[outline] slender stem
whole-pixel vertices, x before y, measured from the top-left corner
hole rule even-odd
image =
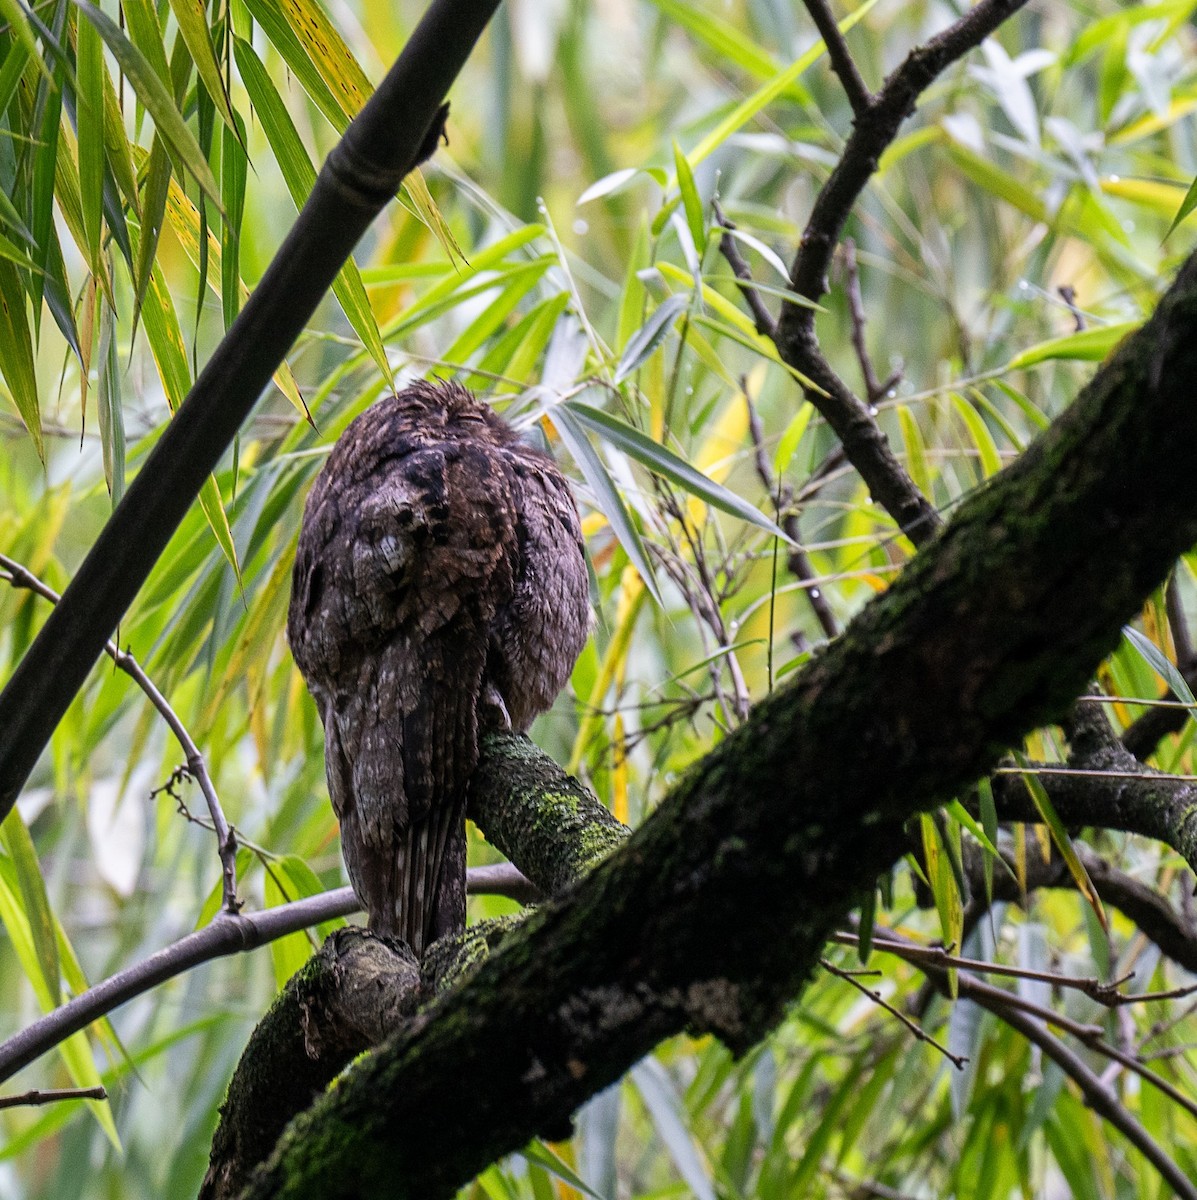
[[[196,781],[206,802],[217,841],[217,850],[222,868],[222,907],[225,912],[234,913],[241,907],[236,895],[236,835],[226,819],[202,755],[179,716],[130,652],[122,650],[109,639],[104,646],[104,651],[119,669],[131,677],[162,717],[176,738],[185,757],[187,773]],[[57,606],[60,599],[59,594],[21,564],[0,553],[0,565],[4,570],[0,578],[7,578],[12,586],[30,590]]]
[[[15,1107],[44,1105],[61,1101],[85,1099],[104,1100],[109,1097],[105,1087],[97,1085],[92,1087],[37,1090],[31,1090],[23,1093],[5,1096],[0,1096],[0,1109]]]
[[[724,213],[719,203],[716,199],[713,203],[713,211],[717,221],[724,231],[721,237],[720,250],[736,277],[738,285],[753,316],[756,329],[760,335],[775,339],[777,331],[777,322],[770,312],[761,294],[754,285],[750,267],[742,255],[733,234],[737,227]]]

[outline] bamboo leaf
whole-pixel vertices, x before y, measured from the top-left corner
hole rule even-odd
[[[204,0],[169,0],[171,10],[176,18],[180,33],[190,53],[200,80],[227,128],[240,138],[225,81],[216,58]]]
[[[219,187],[208,163],[163,82],[142,53],[104,12],[86,0],[73,0],[100,34],[172,152],[196,180],[204,192],[219,206],[220,202]]]
[[[673,146],[676,175],[688,226],[700,259],[705,249],[707,234],[703,213],[703,206],[691,168],[686,156],[675,140]]]
[[[39,458],[45,459],[31,337],[25,309],[25,293],[16,269],[7,260],[0,260],[0,368],[21,417],[31,435]]]
[[[961,395],[953,392],[952,399],[954,407],[968,429],[973,445],[979,455],[983,477],[988,478],[998,473],[1002,468],[1001,458],[992,435],[983,418],[971,404]]]
[[[294,203],[301,209],[315,183],[316,173],[296,129],[263,65],[250,45],[239,38],[234,38],[234,53],[243,80],[275,155]],[[337,276],[333,290],[346,316],[388,383],[393,382],[389,360],[356,263],[350,258]]]
[[[735,132],[781,95],[792,88],[796,80],[818,60],[826,50],[821,39],[790,65],[777,73],[764,85],[740,104],[694,147],[687,156],[691,168],[695,167],[713,152]],[[878,0],[866,0],[837,25],[841,32],[848,32],[870,12]]]
[[[671,296],[660,304],[645,323],[632,337],[625,348],[612,380],[617,384],[624,380],[643,364],[665,338],[676,319],[688,307],[688,300],[681,296]]]
[[[1109,923],[1102,903],[1084,865],[1077,854],[1065,827],[1059,817],[1042,782],[1021,752],[1014,750],[1014,758],[1022,769],[1022,778],[1056,846],[1081,894],[1089,904],[1105,932],[1109,935]]]
[[[27,826],[18,811],[14,811],[0,826],[0,839],[13,864],[23,909],[29,924],[31,938],[47,991],[56,1007],[61,1001],[61,981],[55,924],[35,848]]]
[[[106,305],[102,307],[99,355],[99,373],[97,401],[104,471],[114,509],[125,492],[126,438],[120,382],[121,378],[116,344],[115,319],[111,309]]]
[[[102,226],[105,152],[103,130],[104,115],[103,100],[103,82],[104,70],[102,40],[91,22],[81,21],[78,26],[76,43],[78,163],[85,243],[84,247],[92,272],[98,276],[103,270],[101,259],[101,230]]]
[[[552,422],[593,492],[597,506],[606,518],[619,542],[659,607],[665,607],[649,557],[639,534],[608,471],[595,451],[577,417],[567,405],[560,405],[552,411]]]
[[[716,482],[664,447],[631,426],[604,412],[578,401],[567,401],[564,405],[580,422],[651,470],[669,479],[691,494],[713,506],[753,524],[789,544],[794,544],[783,530],[751,503]]]
[[[359,112],[373,91],[372,85],[352,53],[319,5],[309,0],[280,0],[280,6],[291,28],[346,116],[351,118]]]
[[[340,101],[332,93],[303,45],[298,39],[277,0],[245,0],[245,5],[306,92],[338,133],[343,133],[348,124],[348,116]]]
[[[1114,324],[1082,331],[1036,344],[1014,356],[1006,365],[1005,370],[1022,369],[1045,361],[1058,359],[1099,362],[1105,359],[1121,340],[1140,326],[1141,322],[1135,321]]]
[[[1187,705],[1197,710],[1197,701],[1188,683],[1177,667],[1167,657],[1154,642],[1130,625],[1123,627],[1123,635],[1148,665],[1165,680],[1172,692]]]

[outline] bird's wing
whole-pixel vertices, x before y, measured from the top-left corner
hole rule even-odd
[[[586,640],[590,624],[589,583],[579,516],[569,485],[550,457],[521,443],[508,450],[515,506],[519,513],[517,570],[512,600],[499,608],[493,628],[491,664],[492,681],[504,700],[514,728],[525,730],[536,716],[547,710],[563,687]]]

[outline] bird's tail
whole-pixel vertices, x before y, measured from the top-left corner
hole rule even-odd
[[[426,819],[414,822],[401,834],[396,847],[395,878],[402,883],[395,900],[394,926],[389,931],[408,943],[418,959],[439,936],[464,930],[466,910],[466,839],[463,813],[457,805],[445,805],[433,810]]]

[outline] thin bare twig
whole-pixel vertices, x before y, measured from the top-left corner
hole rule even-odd
[[[832,68],[839,77],[853,111],[858,118],[866,114],[872,101],[872,97],[860,74],[848,49],[844,38],[825,0],[804,0],[805,5],[827,49]]]
[[[911,52],[874,97],[866,116],[857,120],[840,159],[818,195],[791,270],[791,289],[816,303],[826,291],[827,270],[847,217],[876,168],[882,152],[891,144],[905,119],[912,113],[922,92],[940,73],[981,42],[1023,6],[1028,0],[981,0],[953,24]],[[794,323],[812,323],[812,312],[795,305],[785,305],[781,321],[783,342],[788,339]]]
[[[756,329],[763,336],[775,339],[777,334],[777,323],[760,293],[755,287],[750,267],[740,252],[736,239],[732,235],[737,227],[725,214],[716,198],[713,202],[713,211],[717,222],[724,231],[721,237],[720,250],[735,275],[738,285],[753,316]]]
[[[968,1060],[966,1056],[955,1055],[939,1042],[928,1034],[915,1022],[883,998],[879,992],[866,986],[851,972],[837,967],[824,958],[820,958],[820,965],[831,974],[846,981],[879,1006],[900,1021],[918,1041],[926,1043],[942,1054],[946,1058],[959,1070],[963,1069]]]
[[[865,332],[867,320],[860,285],[855,243],[852,238],[846,238],[843,244],[843,257],[845,273],[845,290],[849,308],[852,341],[862,373],[868,402],[874,406],[901,382],[902,370],[895,370],[883,383],[878,379],[871,356],[868,351]]]
[[[892,936],[873,940],[876,949],[895,955],[924,971],[938,988],[945,977],[945,965],[957,968],[958,995],[978,1002],[1004,1018],[1007,1012],[1015,1010],[1067,1032],[1092,1050],[1135,1073],[1196,1117],[1197,1103],[1148,1067],[1138,1057],[1106,1042],[1102,1025],[1083,1023],[1035,1002],[972,977],[969,972],[993,973],[1075,987],[1103,1003],[1106,989],[1118,984],[1105,985],[1095,980],[1075,980],[1047,972],[1032,971],[958,957],[934,947],[926,947]],[[854,945],[855,934],[838,935],[834,940]]]
[[[778,521],[793,543],[787,555],[787,567],[798,580],[809,586],[803,589],[825,635],[831,640],[839,635],[839,625],[822,589],[814,585],[817,575],[801,542],[798,511],[794,501],[793,489],[789,485],[781,486],[775,478],[765,450],[763,427],[748,390],[746,379],[741,379],[741,387],[747,408],[749,429],[754,449],[754,459],[758,476],[768,493],[776,500]]]
[[[1060,285],[1057,289],[1058,294],[1073,316],[1075,332],[1082,332],[1086,327],[1086,319],[1084,314],[1077,304],[1075,289],[1069,285]]]
[[[1023,0],[981,0],[951,26],[911,52],[858,114],[840,159],[817,196],[790,270],[790,290],[816,304],[827,291],[827,272],[849,214],[905,119],[912,113],[922,92],[943,70],[981,42],[1027,1]],[[763,331],[772,338],[783,361],[810,381],[804,392],[836,433],[849,459],[875,498],[916,545],[925,544],[941,523],[934,506],[922,495],[894,454],[869,405],[856,396],[831,367],[821,351],[815,331],[813,309],[794,302],[784,302],[779,319]],[[744,271],[728,258],[756,316],[751,280],[744,281]],[[720,247],[727,255],[726,234]]]
[[[1087,1105],[1122,1133],[1152,1164],[1183,1200],[1197,1200],[1197,1186],[1174,1161],[1081,1058],[1048,1030],[1043,1023],[1024,1013],[1005,1008],[989,999],[973,996],[975,1002],[995,1013],[1001,1020],[1038,1047],[1064,1070],[1082,1092]]]
[[[62,1101],[87,1099],[105,1100],[109,1097],[105,1087],[97,1085],[93,1087],[36,1090],[31,1090],[23,1093],[5,1096],[0,1096],[0,1109],[25,1106],[38,1106]]]
[[[186,773],[197,783],[206,802],[217,841],[218,854],[222,870],[222,909],[227,913],[235,913],[240,907],[236,892],[236,860],[237,842],[235,832],[226,819],[203,757],[182,721],[169,703],[130,652],[121,650],[117,644],[108,639],[103,648],[118,668],[131,677],[162,717],[178,741],[186,760]],[[59,594],[21,564],[0,553],[0,578],[6,579],[13,587],[27,589],[56,605],[60,599]]]
[[[1081,992],[1103,1006],[1112,1009],[1149,1002],[1181,998],[1197,992],[1197,985],[1150,993],[1128,994],[1118,990],[1134,976],[1127,975],[1113,981],[1104,981],[1094,977],[1072,977],[1056,972],[1038,970],[974,959],[954,954],[941,947],[917,945],[874,937],[871,944],[875,949],[893,953],[912,963],[944,969],[954,968],[998,976],[1042,982],[1062,988]],[[837,934],[834,940],[843,945],[859,945],[859,935],[845,932]]]

